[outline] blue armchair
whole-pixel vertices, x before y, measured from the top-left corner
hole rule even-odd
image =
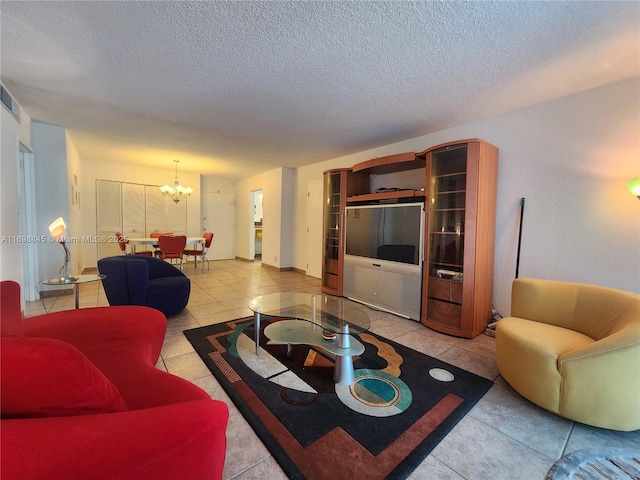
[[[172,265],[158,258],[139,256],[114,256],[98,260],[98,271],[106,276],[102,283],[110,306],[123,305],[137,305],[148,306],[161,311],[167,316],[175,315],[184,309],[188,303],[190,292],[190,280],[178,269]]]

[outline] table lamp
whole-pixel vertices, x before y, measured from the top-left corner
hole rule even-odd
[[[60,269],[58,277],[50,279],[48,283],[73,283],[78,281],[79,277],[70,275],[69,272],[69,267],[71,255],[66,243],[66,226],[62,217],[59,217],[49,225],[49,229],[51,237],[60,244],[64,254],[64,263],[62,268]]]

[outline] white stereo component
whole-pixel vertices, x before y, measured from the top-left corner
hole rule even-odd
[[[398,265],[392,262],[355,257],[345,256],[344,273],[344,296],[367,305],[407,318],[420,321],[422,276],[420,266]]]

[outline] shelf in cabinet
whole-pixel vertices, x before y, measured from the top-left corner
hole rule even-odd
[[[399,190],[397,191],[384,192],[364,194],[347,197],[347,203],[363,202],[367,202],[383,200],[418,197],[424,197],[426,193],[422,190]]]
[[[438,261],[431,261],[430,259],[429,264],[430,268],[434,268],[439,267],[449,269],[454,268],[458,268],[462,269],[464,265],[460,264],[456,264],[448,262]]]
[[[462,193],[466,193],[466,190],[464,189],[460,189],[462,190],[440,190],[432,193],[435,195],[455,194]]]
[[[442,174],[438,174],[432,175],[433,180],[434,179],[445,178],[449,177],[466,175],[466,171],[462,171],[458,172],[453,172]]]

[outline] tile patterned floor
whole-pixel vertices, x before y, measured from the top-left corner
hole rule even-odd
[[[589,427],[552,415],[522,398],[499,375],[495,361],[495,339],[483,334],[470,341],[437,333],[417,323],[387,313],[369,310],[372,321],[371,331],[492,380],[496,383],[474,408],[443,440],[411,475],[410,480],[435,479],[489,479],[493,480],[542,479],[553,463],[564,454],[581,448],[610,447],[639,448],[640,431],[625,433]],[[250,298],[262,294],[280,291],[296,291],[320,294],[320,280],[295,272],[278,272],[259,263],[226,260],[210,262],[210,269],[203,274],[190,263],[184,270],[192,281],[192,291],[187,309],[168,320],[168,327],[158,367],[191,381],[207,391],[212,397],[225,401],[230,407],[227,456],[224,477],[229,480],[286,479],[285,475],[200,359],[182,333],[186,329],[217,323],[250,315],[247,305]],[[70,295],[27,303],[25,316],[74,308],[74,297]],[[80,307],[108,305],[102,286],[88,283],[80,288]]]

